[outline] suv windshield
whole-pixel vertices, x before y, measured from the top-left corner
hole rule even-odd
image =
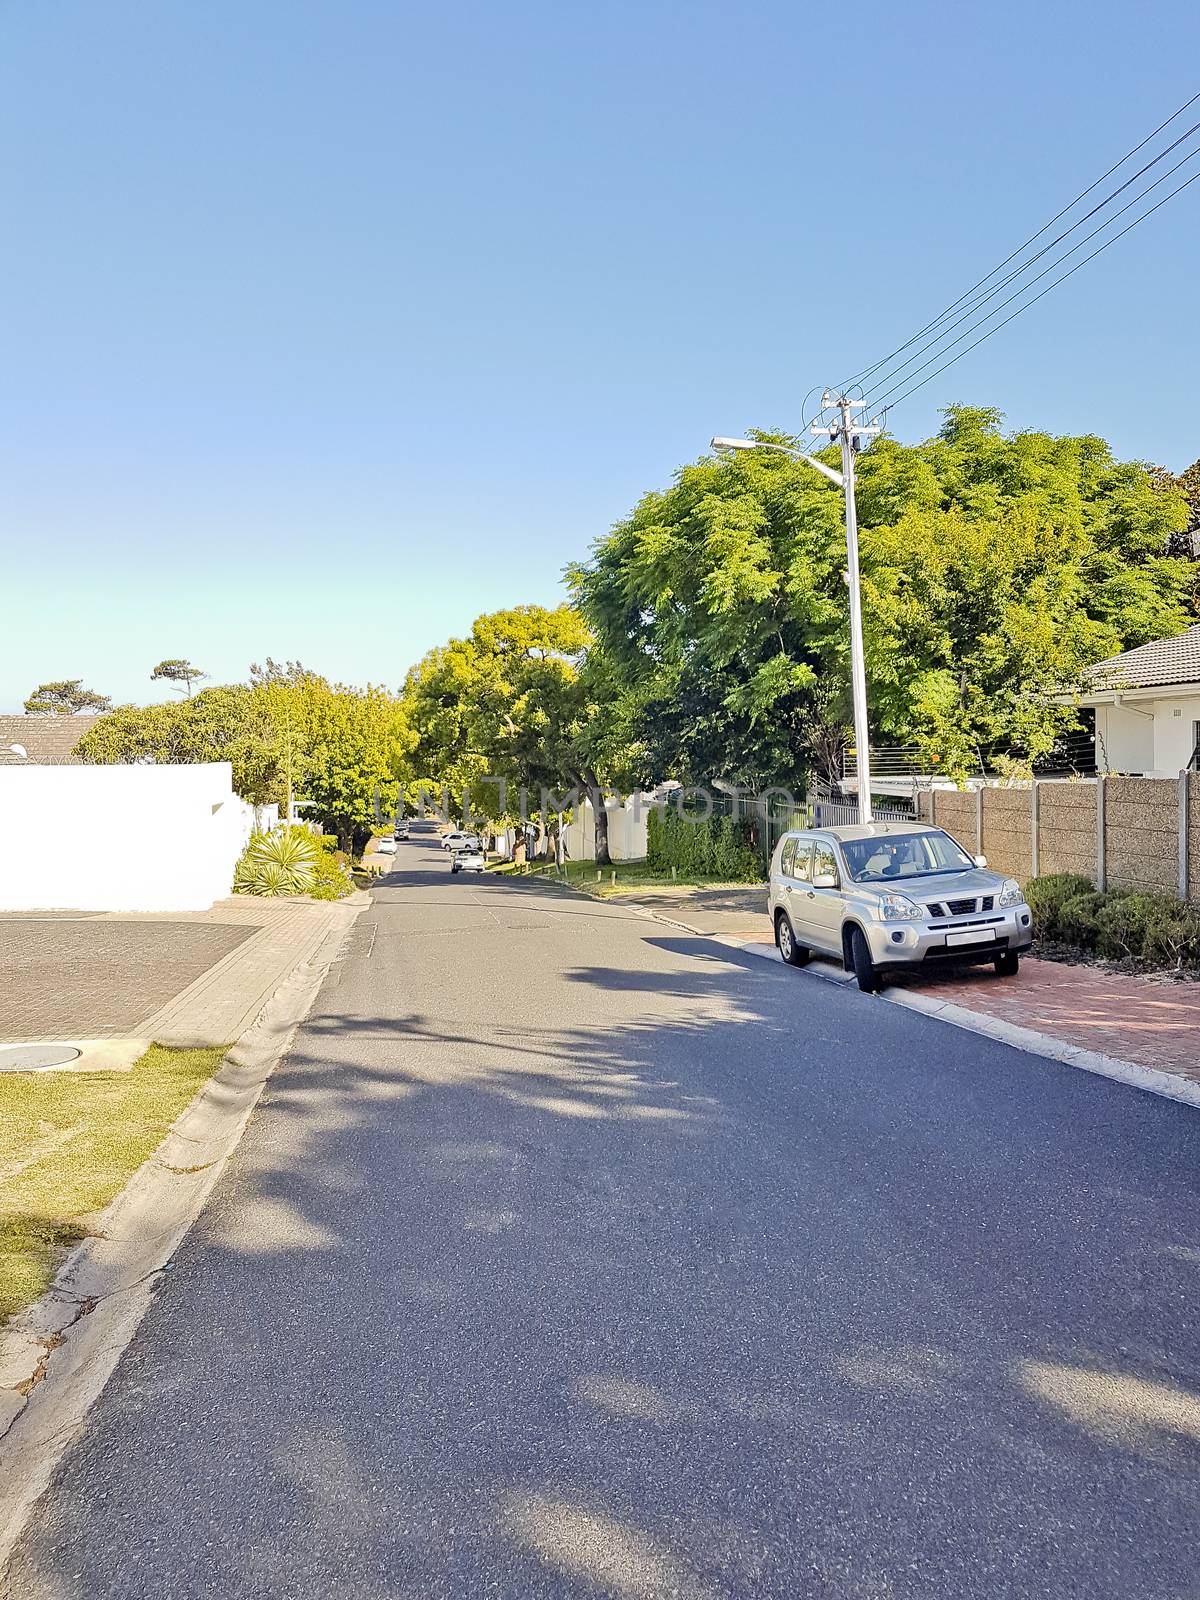
[[[970,870],[975,864],[950,836],[938,829],[926,832],[841,842],[841,846],[851,880],[859,883],[888,881],[923,876],[941,872]]]

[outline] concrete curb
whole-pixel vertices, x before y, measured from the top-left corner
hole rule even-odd
[[[316,999],[322,981],[350,935],[365,899],[352,918],[329,930],[321,946],[287,975],[214,1074],[99,1219],[99,1233],[71,1251],[46,1295],[0,1332],[0,1572],[32,1508],[136,1331],[160,1277],[199,1214],[241,1138],[266,1083]]]
[[[1200,1085],[1176,1075],[1069,1044],[1050,1035],[925,995],[903,990],[885,990],[876,998],[934,1017],[949,1024],[1003,1042],[1031,1054],[1066,1064],[1126,1085],[1200,1109]],[[717,934],[717,942],[783,965],[774,946],[739,942]],[[851,976],[821,971],[810,966],[804,969],[805,976],[840,985],[852,982]]]

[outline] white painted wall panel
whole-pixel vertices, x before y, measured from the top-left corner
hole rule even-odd
[[[234,866],[254,823],[254,810],[234,794],[229,763],[170,766],[41,766],[34,764],[0,767],[0,910],[59,909],[133,911],[203,910],[231,891]]]

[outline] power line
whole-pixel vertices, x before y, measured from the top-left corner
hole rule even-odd
[[[879,370],[937,326],[966,299],[986,284],[1082,200],[1135,156],[1200,98],[1200,90],[1186,101],[1163,122],[1105,172],[1090,184],[1032,235],[966,291],[960,295],[936,317],[892,352],[873,365],[856,373],[839,386],[841,392]]]
[[[1083,259],[996,325],[925,378],[910,387],[885,409],[889,411],[930,382],[942,372],[976,348],[1093,259],[1177,195],[1200,178],[1199,171],[1158,201]]]
[[[1064,262],[1090,240],[1110,227],[1114,221],[1156,188],[1181,167],[1200,156],[1200,147],[1182,158],[1152,183],[1148,185],[1117,211],[1068,250],[1064,252],[1039,273],[1024,283],[990,312],[969,325],[963,334],[938,350],[909,376],[922,371],[950,349],[967,337],[976,329],[992,319],[1001,310],[1027,292],[1031,287]],[[920,354],[934,345],[941,344],[946,335],[964,319],[961,317],[951,324],[933,341],[884,376],[879,382],[892,385],[877,397],[874,404],[879,404],[902,383],[909,380],[900,378],[900,374],[915,361]],[[969,312],[964,314],[969,316],[973,313]],[[979,310],[979,305],[972,309]],[[1119,233],[1113,237],[1121,237]]]
[[[1048,253],[1068,239],[1072,233],[1105,208],[1122,193],[1200,129],[1200,122],[1197,122],[1069,227],[993,285],[991,289],[973,299],[958,315],[922,344],[908,358],[876,380],[875,388],[890,383],[922,354],[943,343],[948,334],[1000,294]],[[1193,151],[1165,172],[1133,198],[1132,204],[1166,180],[1181,165],[1199,152]],[[1099,228],[1094,230],[1050,264],[1050,268],[1066,258],[1130,207],[1121,208]],[[1026,281],[1019,293],[1041,277],[1044,273]],[[888,366],[886,360],[876,366]]]

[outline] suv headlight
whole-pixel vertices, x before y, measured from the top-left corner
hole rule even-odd
[[[879,906],[881,918],[886,921],[921,920],[925,914],[923,909],[905,896],[893,893],[881,895]]]
[[[1010,878],[1005,880],[996,901],[997,907],[1009,907],[1022,903],[1024,898],[1021,886],[1017,880]]]

